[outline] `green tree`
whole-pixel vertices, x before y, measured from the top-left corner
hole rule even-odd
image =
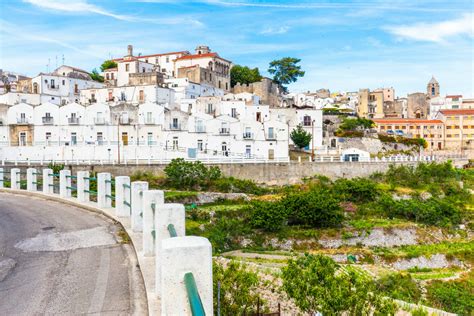
[[[237,261],[231,261],[225,266],[219,262],[214,262],[213,267],[213,282],[214,288],[213,292],[214,296],[214,310],[217,311],[218,293],[218,282],[220,282],[220,299],[221,315],[240,315],[251,314],[255,312],[258,298],[257,289],[258,291],[259,279],[257,273],[251,271]]]
[[[234,65],[231,70],[231,87],[234,87],[237,83],[246,84],[247,84],[260,81],[263,77],[261,76],[258,68],[254,68],[252,69],[246,66],[236,65]]]
[[[282,269],[283,288],[289,296],[303,312],[310,313],[320,312],[324,315],[393,315],[395,311],[395,305],[391,300],[383,298],[381,295],[377,294],[374,282],[367,277],[350,270],[340,271],[339,266],[334,260],[326,256],[305,254],[305,256],[290,260],[287,266]]]
[[[115,61],[111,60],[107,60],[103,62],[100,68],[102,72],[103,71],[104,71],[111,68],[115,68],[117,67],[117,63]]]
[[[97,70],[97,69],[94,68],[90,74],[90,75],[93,81],[94,80],[100,82],[104,82],[104,77],[99,74]]]
[[[308,132],[306,132],[300,124],[290,133],[290,137],[295,145],[299,148],[301,149],[309,145],[310,142],[312,138],[311,134]]]
[[[208,186],[211,182],[220,178],[222,173],[218,167],[207,167],[199,161],[193,162],[188,162],[181,158],[174,159],[165,167],[164,171],[167,177],[168,183],[178,189],[183,188],[196,188]]]
[[[297,64],[301,61],[301,59],[289,57],[286,57],[278,60],[274,60],[270,62],[268,72],[273,75],[273,80],[281,85],[286,85],[297,81],[298,78],[304,76],[305,72],[301,70],[301,66]]]

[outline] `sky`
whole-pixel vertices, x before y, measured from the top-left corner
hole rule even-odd
[[[0,0],[0,68],[32,76],[62,64],[63,55],[66,64],[90,71],[98,67],[105,59],[125,56],[127,44],[133,44],[135,53],[150,54],[186,50],[193,51],[198,44],[207,45],[222,57],[241,65],[259,68],[263,75],[268,75],[267,69],[270,61],[284,57],[295,57],[300,59],[305,76],[289,86],[291,92],[301,92],[327,88],[333,91],[356,91],[360,88],[394,87],[398,96],[426,90],[426,85],[433,75],[440,82],[441,94],[461,94],[467,97],[474,97],[474,0],[429,1],[395,0],[390,1],[370,0],[352,1],[212,0]]]

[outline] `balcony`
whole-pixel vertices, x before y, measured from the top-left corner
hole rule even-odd
[[[200,126],[195,126],[195,132],[198,133],[205,133],[206,131],[206,127],[204,126],[198,125]]]
[[[219,130],[219,134],[222,135],[229,135],[230,133],[230,129],[228,128],[220,128]]]
[[[21,118],[17,118],[17,124],[24,125],[30,124],[28,119],[25,117],[19,117]]]
[[[147,117],[146,119],[145,117],[144,124],[147,125],[154,125],[155,123],[155,119],[151,117]]]
[[[49,116],[44,116],[46,117],[42,117],[42,121],[43,125],[53,125],[54,121],[54,118]]]
[[[271,133],[273,134],[268,134],[266,138],[268,140],[276,140],[277,138],[277,137],[276,133]]]
[[[172,125],[171,123],[169,129],[172,130],[178,131],[181,130],[181,124],[176,124],[172,123]]]
[[[97,125],[105,125],[105,118],[100,117],[96,117],[95,119],[94,117],[94,124]]]
[[[71,125],[78,125],[79,123],[79,118],[77,117],[72,117],[68,118],[68,124]]]
[[[131,121],[129,117],[122,117],[122,115],[119,119],[119,124],[122,125],[129,125]]]
[[[253,140],[254,138],[254,134],[250,132],[244,132],[243,135],[243,139],[246,140]]]
[[[48,89],[53,90],[57,90],[59,89],[59,85],[53,85],[49,84],[47,85]]]

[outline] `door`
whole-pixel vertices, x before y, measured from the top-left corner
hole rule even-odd
[[[274,158],[274,149],[269,149],[268,152],[268,158],[269,160],[273,160]]]
[[[122,132],[122,142],[123,146],[127,146],[128,144],[128,133],[126,132]]]
[[[251,145],[246,145],[245,153],[245,157],[247,158],[251,158]]]
[[[27,133],[25,132],[20,132],[19,137],[19,146],[26,146],[27,142]]]

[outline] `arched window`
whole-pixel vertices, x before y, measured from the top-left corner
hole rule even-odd
[[[38,94],[38,84],[37,83],[33,83],[33,92],[34,94]]]
[[[208,68],[212,71],[213,69],[213,62],[211,61],[210,60]]]

